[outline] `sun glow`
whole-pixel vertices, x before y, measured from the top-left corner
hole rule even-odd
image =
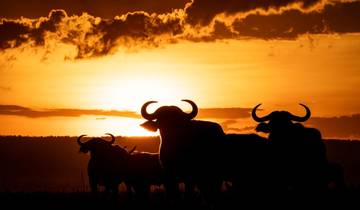
[[[181,99],[186,99],[190,97],[188,85],[184,85],[179,77],[175,78],[168,75],[160,75],[156,73],[152,75],[131,74],[118,78],[106,79],[106,84],[95,86],[93,92],[95,92],[93,97],[94,103],[98,109],[109,110],[132,111],[139,113],[142,105],[147,101],[152,100],[158,101],[160,104],[149,107],[149,113],[155,110],[157,106],[172,104],[182,104],[182,106],[187,106],[186,103],[181,103]],[[126,136],[151,136],[158,135],[158,133],[149,132],[139,126],[144,120],[117,117],[113,117],[91,123],[98,126],[93,129],[99,134],[107,129],[108,130]]]
[[[140,77],[135,76],[118,79],[110,80],[106,85],[95,88],[96,96],[96,103],[100,109],[111,110],[127,110],[139,112],[143,103],[150,100],[155,100],[164,103],[168,103],[170,104],[178,101],[184,98],[188,98],[187,90],[176,80],[171,78],[150,76],[146,78],[144,76]]]
[[[85,128],[89,134],[90,135],[98,136],[102,135],[107,132],[120,136],[155,136],[159,134],[156,132],[151,132],[146,130],[139,125],[145,120],[135,119],[115,117],[105,117],[103,118],[97,118],[95,122],[93,121],[95,120],[89,120],[88,123],[88,127]]]
[[[125,98],[134,99],[131,101],[123,102],[123,107],[129,107],[133,104],[139,104],[141,105],[148,100],[158,100],[165,103],[170,103],[179,100],[179,97],[184,94],[183,90],[176,84],[176,80],[173,80],[165,78],[136,78],[134,79],[126,79],[121,85],[121,96]]]

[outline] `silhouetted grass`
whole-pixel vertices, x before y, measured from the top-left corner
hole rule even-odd
[[[348,190],[341,192],[329,191],[321,194],[312,192],[294,193],[255,192],[238,194],[234,195],[228,192],[221,193],[209,207],[199,196],[190,201],[181,199],[173,201],[165,200],[165,193],[161,190],[153,190],[147,203],[134,200],[129,200],[125,191],[121,190],[118,198],[115,202],[100,196],[95,198],[89,192],[86,168],[89,156],[78,153],[79,147],[76,142],[76,137],[32,137],[10,136],[0,136],[0,204],[0,209],[113,209],[183,209],[187,210],[194,209],[209,209],[213,207],[217,209],[243,209],[248,206],[266,208],[282,206],[288,209],[294,207],[303,206],[309,209],[312,202],[330,206],[337,204],[344,205],[354,205],[355,209],[359,206],[360,190],[360,141],[334,140],[325,140],[329,160],[343,165],[345,173],[345,179],[348,186]],[[130,148],[135,145],[140,151],[157,152],[159,145],[159,137],[117,137],[116,143],[126,145]]]
[[[271,209],[274,208],[283,207],[290,209],[302,207],[311,209],[317,207],[331,207],[336,209],[336,207],[358,209],[359,205],[358,199],[360,195],[360,189],[349,189],[342,192],[331,191],[324,193],[305,192],[299,193],[290,192],[282,193],[266,193],[264,192],[260,193],[253,192],[250,194],[244,193],[235,195],[224,192],[215,199],[210,202],[206,202],[200,197],[189,200],[180,199],[170,201],[165,199],[164,193],[153,192],[149,200],[140,202],[135,200],[129,200],[126,193],[120,193],[117,200],[113,200],[107,197],[99,195],[95,196],[90,193],[43,193],[39,192],[35,193],[0,193],[0,198],[1,206],[6,206],[6,209],[47,209],[59,210],[70,209],[121,209],[128,210],[132,209],[161,210],[173,209],[177,210],[206,209],[242,209],[267,208]]]

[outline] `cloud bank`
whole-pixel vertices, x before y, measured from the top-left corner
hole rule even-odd
[[[0,105],[0,115],[10,115],[28,117],[32,118],[47,117],[79,117],[83,115],[111,116],[124,117],[142,119],[141,115],[135,112],[131,111],[124,111],[114,110],[106,111],[108,110],[90,109],[63,109],[59,108],[55,109],[43,109],[37,110],[30,108],[22,106],[16,105]],[[246,118],[250,116],[251,108],[238,108],[200,108],[199,111],[198,118],[206,119],[231,119]]]
[[[360,137],[360,114],[355,114],[350,116],[330,117],[315,117],[311,118],[307,124],[314,127],[319,129],[323,134],[323,136],[332,137],[345,138],[352,139],[356,138],[359,139]]]
[[[26,107],[15,105],[0,105],[0,115],[5,115],[20,116],[32,118],[49,117],[79,117],[85,115],[116,116],[120,117],[137,118],[141,118],[136,112],[111,110],[109,111],[93,109],[48,109],[36,110]]]
[[[45,109],[37,110],[23,106],[13,105],[0,105],[0,116],[2,115],[19,116],[33,118],[56,117],[80,117],[86,115],[98,116],[96,120],[106,120],[106,117],[122,117],[138,119],[144,119],[136,112],[128,111],[89,109]],[[196,119],[210,119],[219,122],[223,128],[225,132],[232,133],[255,133],[256,122],[252,121],[254,124],[249,124],[243,123],[251,117],[251,112],[252,108],[243,108],[235,107],[233,108],[199,108],[199,113]],[[307,126],[319,129],[324,137],[327,138],[360,139],[360,113],[348,116],[332,117],[312,117],[304,124]]]
[[[167,13],[172,12],[173,9],[183,9],[185,4],[192,0],[126,0],[83,0],[79,1],[69,0],[31,0],[31,5],[28,0],[0,0],[2,7],[0,7],[0,15],[7,18],[20,18],[21,16],[31,18],[37,18],[43,16],[47,16],[52,9],[63,9],[70,15],[80,15],[85,12],[94,16],[105,18],[112,18],[116,16],[130,12],[142,11],[150,13]]]
[[[47,17],[42,17],[34,19],[24,18],[13,19],[1,18],[0,23],[0,50],[4,52],[9,49],[30,47],[31,48],[41,47],[49,50],[54,49],[59,44],[66,44],[74,47],[76,51],[75,59],[89,58],[103,56],[115,53],[120,46],[129,49],[138,49],[152,47],[186,40],[195,42],[204,41],[213,41],[225,39],[295,39],[304,34],[331,34],[354,33],[360,32],[360,1],[300,0],[225,0],[221,1],[211,0],[193,0],[180,9],[174,9],[170,12],[159,13],[143,11],[130,12],[110,18],[94,16],[87,13],[69,15],[65,10],[59,9],[52,10]]]
[[[8,92],[12,90],[13,89],[9,86],[0,86],[0,91],[4,91]]]

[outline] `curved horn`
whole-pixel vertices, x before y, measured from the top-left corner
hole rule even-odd
[[[195,118],[198,113],[198,108],[196,104],[192,101],[190,100],[184,99],[181,101],[188,102],[192,107],[192,111],[188,114],[186,115],[191,119]]]
[[[87,135],[81,135],[77,138],[77,142],[80,146],[84,144],[85,143],[81,142],[81,140],[80,139],[85,136]]]
[[[147,102],[143,105],[141,109],[141,113],[142,117],[143,117],[148,120],[152,120],[156,118],[154,117],[156,117],[154,113],[152,114],[147,113],[146,109],[148,105],[153,103],[157,103],[157,101],[149,101]]]
[[[259,117],[256,115],[256,111],[257,109],[261,104],[261,103],[257,105],[252,109],[252,118],[257,122],[262,122],[270,120],[270,115],[272,114],[269,114],[263,117]]]
[[[112,140],[108,143],[113,144],[115,141],[115,137],[110,133],[104,133],[107,135],[111,136]]]
[[[306,111],[306,115],[303,117],[301,117],[294,115],[291,114],[291,119],[298,122],[304,122],[310,118],[311,116],[311,112],[309,108],[305,105],[300,103],[300,105],[304,107]]]
[[[132,154],[134,152],[137,146],[135,146],[127,153]]]

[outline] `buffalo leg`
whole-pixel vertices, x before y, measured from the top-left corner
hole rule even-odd
[[[137,203],[141,205],[145,205],[148,199],[150,186],[148,184],[144,183],[138,183],[134,185],[135,195],[135,196]]]
[[[174,201],[180,197],[179,189],[179,185],[175,178],[174,179],[167,177],[169,178],[166,178],[164,185],[166,192],[166,196],[169,201]]]
[[[206,179],[198,182],[198,186],[203,197],[205,201],[208,205],[212,206],[216,205],[218,197],[219,197],[220,193],[221,185],[222,185],[222,181],[215,179]]]
[[[90,189],[92,193],[92,194],[96,195],[97,193],[98,188],[97,183],[97,179],[94,177],[89,177],[89,181]]]

